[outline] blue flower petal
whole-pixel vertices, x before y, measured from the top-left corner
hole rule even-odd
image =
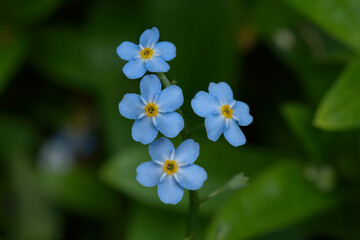
[[[246,140],[245,136],[238,125],[237,124],[235,120],[231,120],[230,119],[228,128],[225,129],[224,134],[225,137],[228,142],[232,145],[236,147],[242,145],[246,144]]]
[[[116,50],[119,57],[123,59],[128,61],[132,59],[139,54],[141,50],[139,46],[133,43],[126,41],[124,41],[118,46]]]
[[[155,53],[159,53],[162,58],[166,61],[169,61],[175,58],[176,56],[176,48],[174,44],[170,42],[164,41],[162,42],[156,43],[154,48],[155,52]]]
[[[141,58],[137,58],[137,59],[130,60],[129,62],[124,65],[123,70],[124,74],[130,79],[136,79],[141,77],[145,74],[147,70],[145,67],[145,63]]]
[[[162,58],[158,56],[153,56],[145,61],[145,65],[148,71],[153,72],[167,72],[170,68],[169,64]]]
[[[177,149],[176,148],[174,159],[175,160],[178,162],[190,164],[194,163],[197,158],[198,158],[200,150],[199,144],[193,140],[192,139],[188,139],[184,141],[183,141]]]
[[[170,112],[172,113],[159,113],[156,117],[156,126],[159,131],[165,136],[171,138],[176,137],[179,133],[184,127],[184,123],[183,119],[179,113],[175,112]]]
[[[137,119],[140,114],[144,112],[144,109],[145,107],[138,94],[126,94],[120,102],[118,107],[121,115],[129,119]]]
[[[181,201],[182,198],[184,193],[184,189],[177,183],[172,175],[167,175],[163,180],[158,186],[158,194],[161,201],[167,204],[176,204]]]
[[[212,114],[214,114],[220,112],[221,106],[219,101],[215,96],[211,95],[210,94],[203,91],[199,91],[192,100],[191,105],[194,111],[198,116],[202,117],[206,117]]]
[[[159,38],[159,32],[157,28],[155,27],[151,28],[153,29],[148,29],[144,31],[140,37],[140,43],[144,48],[149,47],[151,47],[152,44],[158,42]]]
[[[135,121],[132,127],[132,136],[134,140],[142,143],[143,144],[148,144],[152,142],[156,137],[158,133],[158,131],[153,124],[152,119],[146,116],[144,117]]]
[[[172,85],[162,90],[158,97],[157,104],[159,108],[160,111],[165,112],[170,112],[174,111],[180,107],[183,103],[184,99],[183,94],[181,88],[175,85]]]
[[[225,121],[224,117],[220,114],[213,114],[215,115],[211,115],[205,118],[205,125],[208,138],[214,142],[218,140],[225,128]]]
[[[233,108],[233,116],[235,116],[238,120],[238,124],[241,126],[246,126],[252,123],[253,119],[253,118],[249,113],[249,108],[247,104],[243,102],[239,101],[236,101],[236,103],[234,107]]]
[[[219,99],[222,104],[231,104],[233,100],[233,93],[230,87],[227,83],[223,82],[221,82],[217,84],[215,83],[210,83],[209,88],[209,92],[210,94],[215,96]]]
[[[201,188],[204,182],[207,178],[207,174],[205,170],[203,168],[193,164],[184,167],[180,167],[176,173],[180,186],[186,189],[193,190],[197,190]]]
[[[148,102],[153,102],[155,99],[156,95],[160,93],[161,89],[161,83],[159,79],[156,75],[152,74],[150,75],[148,75],[144,76],[140,82],[140,88],[141,96]]]
[[[171,154],[175,149],[171,141],[168,139],[164,137],[160,138],[161,139],[156,140],[149,145],[149,153],[153,161],[160,161],[165,162],[165,161],[170,159],[171,155]]]
[[[139,165],[136,170],[137,174],[136,179],[139,183],[146,187],[152,187],[158,185],[160,181],[161,176],[164,172],[161,165],[159,165],[151,161],[147,162],[145,162]]]

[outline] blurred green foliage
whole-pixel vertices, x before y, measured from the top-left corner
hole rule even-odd
[[[303,178],[303,170],[301,166],[295,162],[291,161],[284,161],[275,164],[259,176],[252,184],[252,186],[239,192],[229,199],[218,212],[209,228],[207,239],[215,239],[221,228],[228,228],[225,238],[232,239],[247,239],[259,236],[272,229],[283,228],[297,222],[310,217],[331,207],[334,203],[333,197],[322,195],[306,183]],[[240,222],[242,227],[236,227]]]
[[[320,0],[316,1],[306,0],[284,0],[284,2],[288,3],[298,11],[308,17],[317,24],[337,39],[352,48],[356,51],[360,51],[360,33],[358,29],[360,22],[360,2],[356,0],[346,0],[342,1],[332,0]]]
[[[360,160],[359,156],[360,96],[360,2],[356,0],[228,0],[123,1],[109,0],[76,1],[56,0],[2,0],[0,7],[0,239],[32,240],[75,239],[184,239],[187,217],[188,193],[177,206],[165,205],[159,201],[155,188],[146,188],[137,183],[135,169],[139,163],[150,160],[146,146],[134,142],[131,137],[131,121],[120,116],[116,107],[124,94],[130,92],[138,93],[139,80],[127,80],[121,70],[124,63],[116,54],[115,49],[123,41],[137,42],[143,30],[155,26],[160,29],[160,39],[173,42],[177,48],[177,56],[171,63],[168,79],[176,79],[185,96],[183,109],[189,127],[194,128],[203,121],[191,111],[190,102],[197,91],[206,90],[210,82],[227,81],[232,87],[236,98],[249,104],[255,123],[243,129],[248,140],[248,144],[235,149],[222,139],[215,143],[208,140],[204,129],[197,130],[191,137],[200,143],[200,156],[197,163],[208,171],[208,180],[199,192],[202,197],[224,185],[233,175],[242,172],[249,177],[249,184],[243,189],[225,193],[201,205],[198,232],[198,239],[355,239],[359,239]],[[175,145],[180,144],[180,138],[175,138]]]
[[[355,128],[360,126],[359,120],[360,116],[360,94],[359,96],[360,88],[360,61],[357,59],[350,63],[348,67],[332,87],[324,98],[317,112],[315,123],[319,128],[331,130],[343,130]]]
[[[197,139],[201,147],[201,153],[196,162],[207,170],[208,176],[207,184],[203,188],[199,190],[201,195],[207,195],[223,185],[241,169],[250,177],[261,168],[279,159],[286,158],[287,155],[258,148],[248,149],[240,152],[224,143],[221,144],[209,143],[207,139]],[[156,188],[145,188],[134,181],[129,181],[129,179],[135,179],[137,173],[133,170],[141,163],[145,161],[151,161],[146,148],[138,146],[124,150],[106,163],[103,167],[101,172],[104,180],[106,182],[140,202],[175,211],[181,211],[186,212],[188,208],[187,194],[182,201],[175,206],[165,205],[160,202],[156,193]],[[208,215],[214,213],[219,205],[224,199],[220,196],[204,204],[201,210],[203,214]],[[221,171],[219,171],[219,161],[210,161],[207,159],[238,159],[237,161],[221,162]]]
[[[0,93],[8,82],[16,72],[23,61],[24,57],[26,56],[27,50],[27,43],[26,39],[22,36],[13,32],[11,32],[12,30],[0,26],[0,30],[2,41],[0,44],[0,49],[1,53],[0,58]]]

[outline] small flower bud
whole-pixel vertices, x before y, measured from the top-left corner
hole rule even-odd
[[[248,177],[243,174],[245,173],[239,173],[232,177],[225,185],[226,189],[231,190],[238,190],[246,186],[248,183],[249,178]]]

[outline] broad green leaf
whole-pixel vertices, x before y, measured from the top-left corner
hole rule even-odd
[[[293,133],[305,152],[306,152],[308,157],[318,159],[323,157],[324,145],[323,147],[324,137],[320,131],[312,126],[312,122],[313,114],[310,108],[303,104],[294,102],[290,102],[282,105],[281,112]]]
[[[343,130],[356,128],[360,126],[360,60],[357,59],[350,63],[346,70],[341,75],[323,99],[315,115],[314,124],[318,127],[325,130]]]
[[[204,196],[222,186],[226,183],[236,174],[243,171],[245,175],[250,177],[250,185],[251,183],[251,178],[256,171],[283,157],[285,155],[261,149],[255,148],[237,149],[232,147],[228,144],[224,145],[220,143],[210,143],[208,140],[200,141],[200,155],[196,163],[207,171],[208,177],[202,189],[200,189],[200,195]],[[140,202],[164,208],[180,211],[187,211],[188,206],[187,204],[188,200],[187,191],[182,201],[177,206],[169,206],[162,203],[157,196],[156,187],[150,188],[143,187],[136,180],[136,169],[138,165],[146,161],[152,161],[145,146],[138,146],[130,148],[124,149],[105,163],[101,170],[101,177],[105,182]],[[201,210],[206,214],[214,211],[220,203],[234,192],[230,192],[215,198],[205,203],[201,206]]]
[[[114,194],[105,186],[99,182],[95,173],[95,172],[84,169],[76,169],[68,173],[55,174],[43,173],[40,176],[41,185],[45,194],[58,204],[72,211],[89,216],[102,217],[111,215],[119,211],[120,203]]]
[[[16,32],[12,29],[8,27],[0,27],[0,86],[0,94],[3,89],[7,84],[13,76],[22,63],[27,54],[27,39],[23,35]]]
[[[251,239],[292,225],[312,217],[330,208],[336,202],[332,196],[320,194],[316,189],[303,179],[303,167],[299,164],[293,161],[281,161],[271,166],[251,181],[249,186],[240,191],[235,194],[219,208],[213,220],[209,226],[206,239]]]
[[[310,19],[338,40],[343,42],[350,47],[357,51],[360,51],[360,1],[356,0],[345,0],[341,1],[337,0],[282,0],[290,5]]]
[[[184,239],[186,231],[187,216],[184,214],[176,213],[168,211],[161,211],[157,209],[150,208],[142,205],[137,204],[133,206],[130,212],[131,216],[127,222],[126,233],[125,239],[132,240],[146,239],[147,240],[180,240]]]

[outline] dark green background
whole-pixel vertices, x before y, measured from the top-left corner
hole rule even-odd
[[[243,172],[250,177],[249,185],[244,189],[223,194],[201,206],[198,230],[198,239],[267,239],[271,240],[306,239],[360,239],[360,188],[359,129],[360,123],[360,58],[356,56],[360,51],[360,1],[356,0],[147,0],[140,1],[94,0],[1,0],[0,5],[0,239],[40,240],[79,239],[171,240],[184,238],[188,205],[187,192],[180,204],[173,206],[164,205],[158,198],[155,188],[143,188],[135,179],[137,165],[149,159],[147,147],[131,139],[131,121],[124,118],[118,113],[117,104],[126,92],[139,93],[139,80],[127,80],[121,70],[125,62],[116,55],[116,47],[125,40],[137,43],[140,35],[144,30],[155,26],[160,29],[160,39],[172,42],[177,46],[177,57],[170,62],[171,68],[167,75],[171,80],[176,79],[184,94],[185,100],[183,109],[189,128],[195,127],[203,121],[191,111],[190,102],[196,92],[207,89],[209,83],[225,81],[231,85],[236,99],[246,102],[255,121],[249,126],[242,128],[248,140],[246,145],[236,148],[230,146],[223,138],[214,143],[207,139],[204,128],[191,135],[200,145],[201,152],[197,163],[208,171],[208,179],[199,194],[203,196],[224,184],[236,173]],[[73,146],[71,140],[78,135],[86,140],[73,159],[61,158],[67,165],[61,161],[56,165],[47,164],[47,159],[38,160],[42,149],[64,132],[71,137],[63,139],[68,146]],[[56,154],[67,154],[69,150],[63,149]],[[180,144],[181,138],[174,138],[175,145]]]

